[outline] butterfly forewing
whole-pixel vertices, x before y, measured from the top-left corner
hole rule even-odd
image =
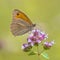
[[[14,9],[13,14],[13,20],[16,20],[21,19],[31,25],[32,25],[32,24],[31,20],[27,17],[28,16],[24,14],[24,13],[17,9]]]

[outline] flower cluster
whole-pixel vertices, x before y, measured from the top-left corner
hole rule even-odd
[[[48,34],[43,33],[45,32],[40,32],[42,31],[35,29],[37,30],[32,30],[32,32],[28,38],[27,40],[29,44],[33,45],[37,45],[43,41],[44,40],[48,38]]]
[[[36,45],[37,47],[44,39],[45,41],[48,37],[48,33],[47,35],[46,33],[41,31],[37,29],[33,30],[32,31],[28,38],[27,39],[27,43],[26,43],[22,45],[22,49],[25,51],[30,51],[32,47]],[[53,46],[54,42],[55,41],[50,41],[52,42],[44,42],[42,46],[45,48],[43,49],[48,49]]]

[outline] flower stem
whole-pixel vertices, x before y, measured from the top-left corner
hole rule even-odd
[[[39,51],[39,47],[37,45],[37,50],[38,60],[40,60],[39,55],[40,55]]]
[[[37,45],[37,54],[39,57],[39,47]]]
[[[42,53],[46,50],[43,49],[40,53],[39,48],[39,46],[37,46],[37,52],[38,60],[40,60],[40,57],[41,53]]]
[[[45,50],[44,49],[40,52],[40,56],[42,52],[43,53]]]

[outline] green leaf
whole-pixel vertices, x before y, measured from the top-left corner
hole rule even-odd
[[[35,55],[36,53],[32,51],[27,55]]]
[[[49,57],[47,53],[44,52],[40,54],[44,57],[44,58],[49,59]]]

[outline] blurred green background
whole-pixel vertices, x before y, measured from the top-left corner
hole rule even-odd
[[[50,58],[49,60],[60,60],[60,46],[59,48],[60,44],[60,0],[0,0],[0,40],[3,40],[5,44],[5,45],[4,49],[0,51],[0,60],[26,60],[24,59],[29,60],[36,60],[38,59],[37,56],[29,56],[25,53],[23,52],[21,48],[22,44],[26,42],[26,37],[27,39],[28,34],[22,35],[24,36],[14,37],[10,31],[10,26],[12,19],[12,12],[14,9],[18,9],[26,13],[27,16],[28,14],[28,16],[32,21],[32,22],[37,24],[37,26],[39,25],[40,27],[38,28],[40,28],[45,31],[49,34],[48,37],[49,35],[48,41],[53,40],[54,38],[55,42],[55,45],[51,48],[53,49],[51,49],[46,53],[48,53]],[[41,56],[40,55],[40,60],[47,60]]]

